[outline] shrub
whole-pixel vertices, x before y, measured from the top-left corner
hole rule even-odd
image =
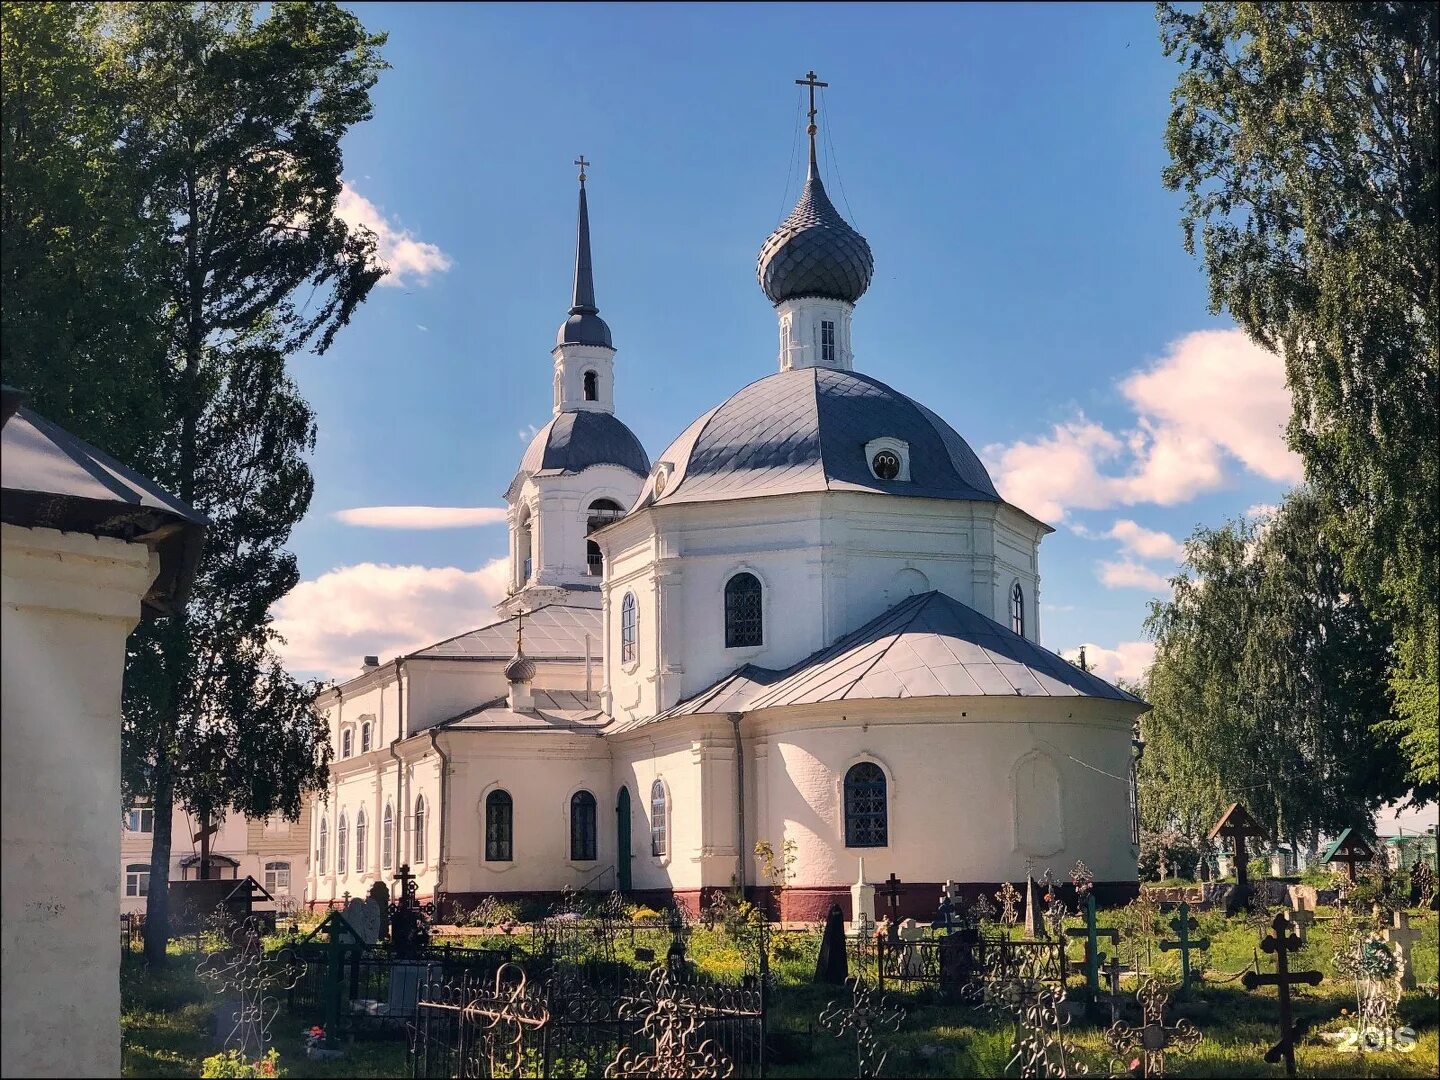
[[[243,1057],[240,1051],[232,1049],[206,1058],[202,1061],[200,1076],[204,1078],[263,1078],[280,1077],[285,1075],[279,1064],[279,1053],[273,1048],[262,1057],[252,1062]]]
[[[1174,829],[1167,829],[1162,831],[1142,830],[1139,857],[1140,879],[1147,881],[1172,878],[1193,879],[1201,857],[1200,847],[1195,840]]]

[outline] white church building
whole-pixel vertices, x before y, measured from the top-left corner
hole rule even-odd
[[[779,317],[778,370],[743,387],[692,422],[654,461],[615,413],[615,347],[595,302],[583,165],[572,307],[554,343],[554,416],[528,447],[507,493],[512,587],[497,622],[365,669],[321,696],[335,747],[329,790],[313,804],[307,900],[324,906],[410,865],[422,895],[472,905],[485,895],[545,897],[569,889],[621,890],[645,902],[696,905],[718,890],[769,886],[755,844],[795,845],[780,905],[784,919],[821,919],[833,898],[848,911],[856,877],[901,879],[903,914],[930,917],[944,880],[987,891],[1050,866],[1061,877],[1080,859],[1095,873],[1098,894],[1119,899],[1137,886],[1131,731],[1146,704],[1039,645],[1039,545],[1052,528],[1001,498],[976,453],[942,417],[855,365],[851,318],[874,273],[870,247],[830,203],[816,165],[812,102],[809,173],[799,202],[759,251],[758,282]]]

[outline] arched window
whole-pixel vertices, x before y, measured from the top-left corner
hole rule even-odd
[[[485,805],[486,827],[485,857],[487,861],[509,862],[513,858],[513,800],[507,791],[496,789],[487,796]]]
[[[593,402],[598,400],[598,374],[593,370],[587,370],[583,376],[583,394],[584,400]]]
[[[358,812],[355,827],[355,850],[354,869],[357,874],[363,874],[366,868],[367,822],[365,812],[363,808]]]
[[[847,847],[883,847],[888,845],[888,813],[886,779],[883,770],[874,762],[859,762],[847,771],[844,780],[845,842]]]
[[[635,661],[637,654],[638,614],[636,596],[632,593],[627,593],[622,601],[621,616],[621,663],[627,663]]]
[[[393,859],[393,818],[392,807],[387,803],[383,812],[382,823],[381,868],[387,870],[391,868]]]
[[[661,780],[655,779],[651,789],[651,825],[652,855],[656,857],[665,857],[668,851],[668,807],[665,789]]]
[[[763,644],[762,587],[760,581],[752,573],[742,572],[731,577],[725,586],[724,595],[725,617],[725,648],[759,646]]]
[[[366,753],[371,750],[372,742],[372,727],[371,723],[367,721],[362,725],[361,732],[361,753]]]
[[[417,865],[423,865],[426,858],[426,807],[424,797],[420,796],[416,799],[413,826],[413,843],[412,860]]]
[[[533,555],[531,517],[528,507],[522,509],[517,525],[516,539],[517,569],[520,575],[516,586],[524,586],[529,580],[533,570]]]
[[[126,865],[126,873],[125,896],[130,897],[148,897],[148,888],[150,873],[150,865],[146,863],[134,863]]]
[[[326,874],[328,850],[328,824],[325,818],[320,818],[316,860],[318,874]]]
[[[572,796],[570,810],[570,844],[572,861],[592,861],[596,859],[596,813],[597,805],[595,797],[589,791],[579,791]]]
[[[1012,587],[1010,601],[1012,630],[1017,634],[1023,637],[1025,633],[1024,596],[1021,584],[1017,581]]]
[[[601,498],[591,503],[587,510],[586,529],[586,538],[598,529],[624,516],[624,510],[614,500]],[[586,555],[587,573],[596,576],[603,575],[603,556],[597,543],[587,538],[586,545]]]
[[[341,755],[342,759],[351,756],[353,747],[353,733],[351,729],[347,728],[342,732],[341,743]]]
[[[264,887],[271,895],[288,894],[290,890],[291,864],[287,861],[270,861],[264,865]]]
[[[347,848],[349,832],[346,814],[342,811],[338,820],[336,854],[336,870],[338,875],[343,876],[347,875]]]

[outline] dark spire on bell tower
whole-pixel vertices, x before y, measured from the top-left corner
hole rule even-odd
[[[560,329],[557,344],[586,344],[613,347],[608,326],[599,316],[595,299],[586,188],[587,168],[590,164],[582,154],[573,162],[579,169],[578,221],[572,305],[569,310],[569,317]]]

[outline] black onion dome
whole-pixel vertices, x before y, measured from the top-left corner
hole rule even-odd
[[[508,682],[528,683],[534,679],[537,670],[535,662],[521,651],[517,651],[516,655],[509,661],[504,670],[504,676]]]
[[[763,245],[757,260],[757,277],[764,292],[775,305],[792,298],[814,296],[855,302],[865,293],[874,273],[873,257],[867,241],[845,221],[828,198],[820,178],[812,172],[794,209]]]

